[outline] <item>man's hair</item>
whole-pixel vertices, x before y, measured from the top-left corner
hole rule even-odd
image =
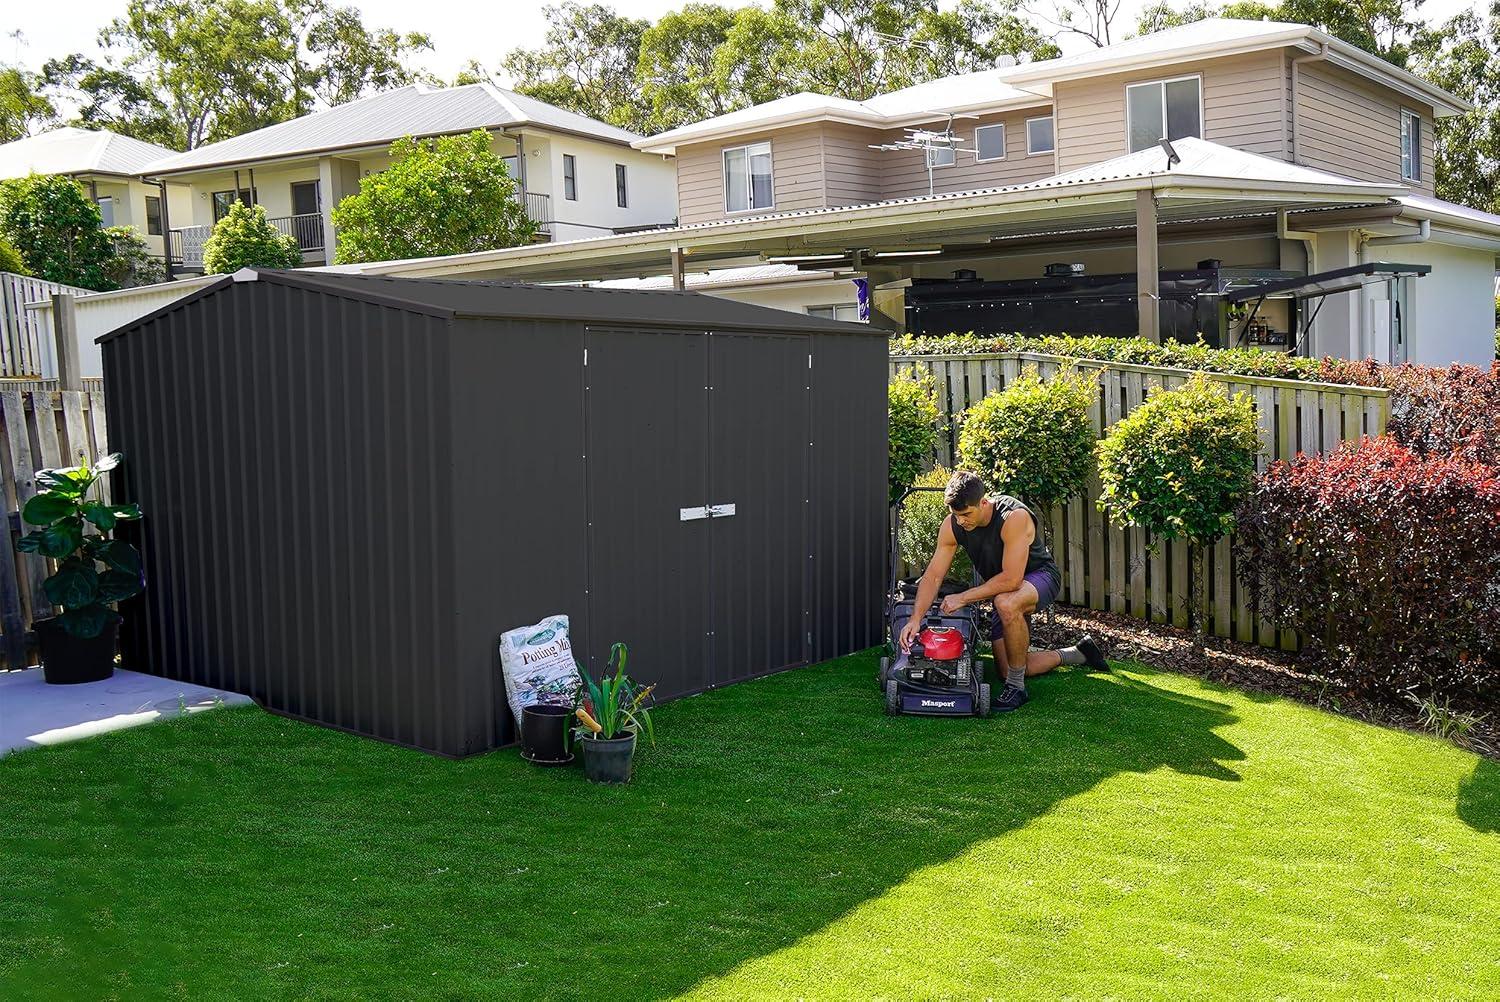
[[[984,482],[975,474],[965,471],[955,471],[945,489],[944,498],[948,507],[953,510],[962,510],[976,505],[985,496],[986,490]]]

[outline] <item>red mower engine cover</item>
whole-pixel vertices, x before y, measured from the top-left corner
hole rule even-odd
[[[947,661],[956,660],[963,655],[964,642],[962,633],[957,629],[949,627],[927,627],[920,632],[917,639],[922,648],[923,657],[936,661]]]

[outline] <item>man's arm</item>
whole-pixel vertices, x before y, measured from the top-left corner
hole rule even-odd
[[[1030,547],[1035,537],[1035,524],[1029,513],[1019,509],[1008,514],[1001,527],[1001,536],[1004,543],[1004,554],[1001,572],[983,583],[951,598],[960,599],[959,605],[970,605],[1019,589],[1023,581]]]
[[[944,518],[940,528],[934,553],[919,582],[912,615],[900,634],[899,643],[903,651],[908,651],[924,617],[932,605],[957,553],[957,542],[951,528],[951,515]]]

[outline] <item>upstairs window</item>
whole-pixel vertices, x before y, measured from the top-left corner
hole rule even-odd
[[[1418,181],[1422,180],[1421,161],[1421,118],[1416,113],[1404,110],[1401,113],[1401,163],[1403,180]]]
[[[231,190],[212,192],[212,201],[213,215],[215,223],[228,214],[233,203],[237,200],[248,206],[257,204],[256,191],[241,188],[238,192]]]
[[[161,202],[159,196],[145,196],[145,212],[148,235],[162,235]]]
[[[617,200],[617,207],[628,208],[627,174],[626,164],[615,164],[615,173]]]
[[[735,212],[774,208],[771,151],[770,143],[759,143],[723,150],[723,170],[726,212]]]
[[[563,154],[563,163],[564,198],[568,200],[577,200],[576,177],[576,161],[573,155]]]
[[[1131,153],[1156,145],[1164,138],[1171,140],[1202,136],[1201,79],[1195,76],[1130,85],[1126,89],[1126,101],[1128,148]]]
[[[1027,149],[1028,155],[1034,155],[1052,153],[1055,149],[1055,129],[1053,115],[1027,119]]]
[[[930,147],[927,152],[928,162],[928,167],[943,167],[955,165],[956,157],[955,150],[951,147],[941,146],[943,147]]]
[[[1006,132],[1003,123],[975,128],[975,146],[976,160],[980,162],[1004,160],[1006,150]]]

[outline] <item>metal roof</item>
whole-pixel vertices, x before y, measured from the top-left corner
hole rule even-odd
[[[387,144],[406,136],[433,136],[479,129],[496,129],[529,125],[562,131],[627,146],[639,138],[636,134],[486,83],[479,83],[457,87],[434,88],[419,84],[387,91],[183,153],[162,157],[144,165],[142,173],[160,175]]]
[[[578,321],[610,327],[630,326],[685,327],[701,330],[742,330],[887,336],[886,332],[858,323],[833,321],[691,292],[607,289],[572,286],[549,286],[516,282],[458,280],[246,269],[224,277],[192,294],[95,339],[99,343],[118,337],[167,313],[240,283],[267,282],[442,317],[517,318]]]
[[[138,175],[145,164],[176,154],[170,149],[105,130],[91,130],[68,126],[0,145],[0,178],[24,177],[31,173],[76,175],[87,174]]]

